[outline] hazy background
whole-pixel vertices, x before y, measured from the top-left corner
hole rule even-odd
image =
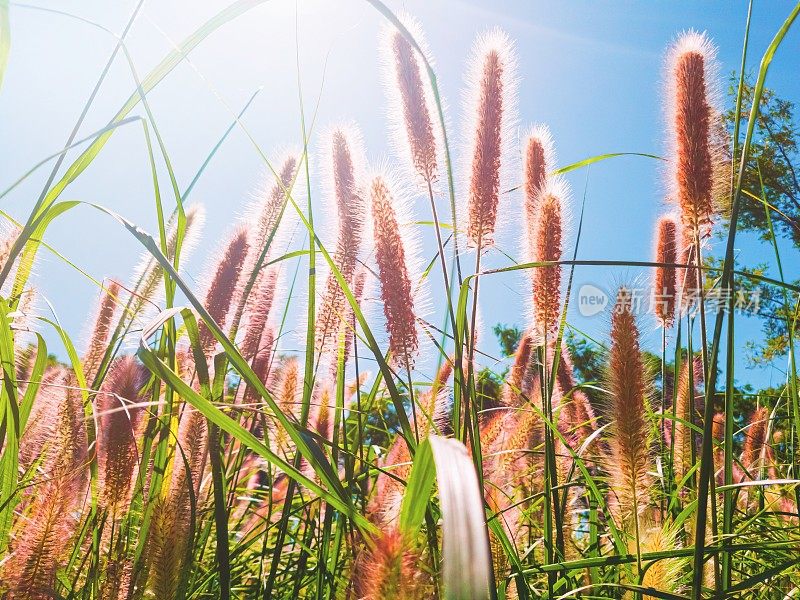
[[[723,84],[739,65],[747,2],[482,2],[441,0],[388,3],[394,9],[404,8],[419,17],[434,56],[441,89],[446,100],[456,156],[461,129],[461,93],[465,60],[476,33],[500,25],[517,43],[521,81],[519,98],[520,132],[533,122],[547,122],[554,133],[560,166],[607,152],[663,152],[662,67],[664,49],[680,31],[690,28],[707,31],[719,47]],[[148,96],[182,190],[241,107],[257,88],[264,88],[242,121],[267,154],[301,142],[296,53],[308,119],[319,101],[310,148],[316,149],[317,133],[332,121],[356,119],[363,130],[370,161],[390,157],[383,94],[378,71],[377,38],[384,18],[367,3],[356,0],[273,0],[246,13],[210,36]],[[0,97],[0,185],[3,190],[36,162],[62,147],[116,42],[114,36],[85,22],[11,3],[11,57]],[[585,193],[586,211],[579,259],[649,260],[653,222],[663,210],[664,180],[656,160],[626,156],[570,173],[575,217]],[[61,197],[107,205],[151,232],[156,232],[153,190],[142,128],[138,122],[118,130],[88,170]],[[245,134],[235,129],[193,191],[190,202],[204,202],[208,214],[202,240],[185,270],[194,281],[233,219],[240,214],[263,174],[264,164]],[[112,219],[81,206],[55,221],[45,239],[92,276],[127,281],[141,251],[137,242]],[[145,4],[126,41],[138,75],[142,77],[178,43],[230,2],[167,0]],[[43,249],[36,268],[35,285],[54,307],[63,326],[77,339],[98,295],[97,287]],[[484,279],[482,286],[483,350],[496,355],[498,348],[488,330],[497,322],[522,325],[526,300],[522,274]],[[130,68],[120,53],[78,136],[102,128],[135,89]],[[130,1],[62,0],[36,3],[41,7],[73,13],[120,34],[135,4]],[[800,34],[796,27],[785,40],[771,68],[767,84],[789,100],[799,98]],[[790,10],[791,2],[772,1],[755,3],[748,66],[753,73],[766,46]],[[23,220],[39,194],[49,171],[46,166],[3,200],[1,208]],[[637,269],[577,268],[575,284],[592,283],[607,289],[622,281],[647,281]],[[737,239],[743,263],[772,262],[769,248],[744,235]],[[761,384],[782,380],[782,366],[746,371],[742,351],[736,378]],[[573,307],[569,322],[604,340],[607,318],[581,318]],[[502,247],[515,256],[518,222],[511,220],[500,239]],[[759,335],[760,322],[742,320],[736,330],[741,342]],[[303,327],[297,315],[306,291],[298,285],[288,328]],[[649,347],[657,349],[661,335],[647,319],[642,323]],[[64,356],[57,335],[43,328],[50,350]],[[160,183],[167,208],[171,209],[169,181],[165,175]],[[296,337],[289,335],[281,342],[284,350],[297,349]],[[419,199],[417,218],[430,219],[424,199]],[[785,261],[789,278],[799,275],[796,261]],[[442,296],[438,275],[431,281],[434,293]],[[441,301],[430,319],[441,324]],[[509,264],[495,255],[490,265]],[[132,114],[145,114],[140,104]]]

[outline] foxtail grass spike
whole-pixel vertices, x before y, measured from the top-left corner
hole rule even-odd
[[[428,576],[420,567],[421,555],[395,526],[377,535],[370,550],[365,551],[358,558],[354,567],[354,584],[356,597],[362,600],[423,600],[431,597],[433,590]]]
[[[294,356],[282,361],[277,379],[277,385],[275,389],[275,400],[281,411],[288,415],[299,416],[299,406],[302,393],[303,378],[298,359]],[[286,431],[276,423],[268,423],[268,430],[272,447],[280,454],[284,453],[288,454],[292,447],[291,441]]]
[[[154,597],[166,600],[176,600],[185,548],[183,525],[189,516],[184,515],[178,515],[176,506],[167,499],[159,498],[155,502],[148,542],[148,560],[152,562],[147,583],[147,587]]]
[[[106,351],[111,331],[112,322],[115,316],[121,287],[119,283],[111,281],[103,292],[100,301],[95,321],[91,330],[87,350],[83,359],[83,366],[84,376],[88,383],[92,381]]]
[[[399,30],[388,26],[383,33],[382,52],[387,94],[389,98],[389,118],[392,122],[393,138],[401,138],[396,145],[402,154],[408,156],[407,161],[416,175],[426,184],[432,185],[438,178],[438,145],[437,126],[433,119],[436,109],[430,86],[424,78],[421,62],[417,52]],[[427,48],[420,27],[414,19],[406,15],[402,19],[423,52],[427,54]]]
[[[370,188],[376,260],[378,264],[383,304],[387,330],[389,334],[389,347],[394,363],[411,370],[419,347],[412,283],[406,258],[408,251],[400,232],[392,193],[384,177],[378,176],[371,181]]]
[[[537,218],[534,228],[534,252],[531,262],[556,262],[561,260],[564,229],[564,209],[569,193],[566,183],[560,179],[551,179],[541,192],[537,204]],[[561,304],[561,265],[536,266],[529,270],[532,284],[533,320],[533,333],[542,338],[551,334],[558,328]]]
[[[74,377],[70,375],[65,378],[66,386],[54,418],[52,429],[50,456],[45,458],[46,478],[32,498],[27,520],[20,522],[13,553],[0,572],[13,597],[28,600],[56,597],[56,572],[64,565],[65,555],[78,525],[77,513],[86,499],[88,480],[88,460],[87,437],[81,396],[75,386]]]
[[[122,325],[127,325],[134,319],[141,318],[143,313],[152,303],[156,303],[159,293],[159,285],[163,279],[164,270],[149,252],[145,252],[139,265],[136,269],[132,281],[132,291],[130,299],[126,304],[121,319]],[[185,261],[197,242],[202,231],[205,220],[205,208],[199,204],[193,204],[185,210],[185,233],[181,246],[181,261]],[[167,258],[174,260],[178,236],[177,219],[173,217],[168,223],[167,238]]]
[[[331,131],[325,151],[327,191],[331,210],[335,210],[337,239],[333,261],[348,286],[352,286],[355,271],[363,240],[366,205],[362,188],[363,153],[360,132],[353,126],[348,127],[342,126]],[[346,314],[347,302],[345,295],[334,274],[330,273],[327,278],[322,297],[316,316],[315,349],[318,356],[323,357],[340,331],[341,321]]]
[[[245,216],[244,226],[255,229],[250,244],[250,249],[240,282],[242,296],[252,278],[252,287],[246,297],[240,298],[232,321],[237,328],[240,320],[244,315],[246,326],[246,335],[242,348],[243,355],[248,358],[249,345],[257,342],[274,301],[274,294],[280,271],[280,265],[269,265],[270,258],[275,255],[274,248],[282,242],[291,212],[286,212],[287,195],[290,191],[298,169],[298,159],[294,154],[290,154],[283,159],[278,175],[279,181],[275,181],[262,192],[261,198],[250,207]]]
[[[315,400],[316,404],[315,411],[312,421],[313,428],[326,440],[332,440],[333,428],[334,423],[336,406],[335,401],[335,389],[331,382],[325,382],[318,388]]]
[[[0,575],[12,598],[23,600],[40,600],[58,597],[56,590],[56,576],[58,569],[63,566],[63,556],[73,538],[77,524],[73,516],[73,512],[78,501],[77,489],[67,478],[59,477],[44,484],[39,488],[26,519],[27,523],[23,527],[14,545],[13,553],[0,569]]]
[[[468,151],[467,240],[471,247],[487,248],[493,245],[500,200],[503,162],[507,157],[507,149],[514,119],[516,91],[514,46],[504,32],[494,30],[478,38],[474,46],[469,69],[467,110],[468,114]]]
[[[225,327],[226,318],[239,293],[240,277],[249,249],[249,243],[246,230],[240,229],[235,231],[225,246],[222,257],[216,266],[209,282],[204,301],[205,308],[216,323],[221,327]],[[199,326],[200,346],[205,356],[210,355],[217,343],[216,339],[211,331],[205,323],[201,322]]]
[[[691,239],[697,234],[701,236],[714,219],[715,164],[719,159],[719,152],[713,142],[712,120],[714,116],[714,91],[716,83],[716,50],[707,36],[693,31],[681,34],[669,51],[667,61],[668,126],[670,131],[672,148],[671,164],[672,168],[671,183],[684,226],[689,229]]]
[[[745,436],[743,450],[741,458],[742,465],[749,473],[752,478],[759,479],[761,470],[770,466],[772,451],[768,437],[770,414],[766,407],[762,406],[755,410],[750,417],[748,426],[745,431]]]
[[[252,355],[251,368],[261,382],[268,383],[272,370],[273,356],[273,347],[275,343],[275,331],[272,325],[266,324],[263,329],[257,345]],[[237,397],[237,403],[242,403],[246,405],[251,405],[259,401],[260,397],[259,393],[251,386],[242,381],[240,385],[240,393]]]
[[[279,182],[275,181],[262,192],[263,196],[260,201],[255,204],[247,218],[249,226],[254,220],[256,224],[256,232],[253,238],[252,249],[252,260],[250,267],[254,267],[254,262],[277,232],[286,203],[286,190],[290,189],[297,172],[299,160],[294,154],[289,154],[283,159],[278,174]]]
[[[504,389],[504,403],[510,406],[519,405],[521,402],[521,396],[523,381],[527,372],[530,368],[531,356],[533,345],[533,339],[529,333],[524,333],[521,338],[514,356],[514,362],[510,368]]]
[[[640,586],[673,595],[682,593],[681,576],[685,570],[688,560],[684,557],[674,556],[651,562],[647,567],[642,578]],[[665,553],[674,552],[680,548],[676,533],[670,529],[668,524],[664,525],[653,524],[643,529],[640,535],[640,553]],[[633,600],[635,595],[628,590],[624,596],[624,600]],[[644,600],[649,600],[657,597],[646,593],[641,596]]]
[[[594,410],[585,392],[575,385],[574,369],[569,351],[566,347],[561,347],[560,358],[557,374],[558,391],[561,398],[561,411],[559,417],[559,427],[573,443],[576,448],[596,431],[596,419]]]
[[[677,276],[675,267],[663,266],[656,267],[653,283],[654,303],[654,312],[661,326],[667,328],[671,326],[675,318],[676,302],[676,290]],[[677,224],[672,216],[666,215],[659,219],[656,228],[656,251],[655,262],[666,264],[677,264],[678,235]]]
[[[141,419],[144,409],[141,403],[146,399],[140,394],[148,378],[148,371],[132,356],[126,356],[116,360],[112,365],[95,400],[98,426],[97,443],[98,465],[101,483],[100,504],[114,516],[121,516],[129,505],[134,474],[138,463],[137,436]]]
[[[341,320],[340,327],[340,338],[343,345],[342,352],[342,362],[346,365],[351,353],[356,331],[356,323],[355,314],[349,303],[345,311],[346,318]],[[356,301],[357,305],[361,306],[365,291],[365,287],[367,279],[367,271],[365,267],[361,267],[356,270],[353,285],[353,295]],[[335,376],[336,368],[332,366],[332,376]]]
[[[187,405],[182,413],[178,434],[178,443],[181,451],[176,450],[170,492],[177,509],[184,514],[188,514],[190,506],[190,499],[189,490],[191,489],[195,499],[199,497],[201,484],[205,471],[207,455],[208,437],[208,427],[205,417],[197,410]]]
[[[648,385],[640,348],[639,333],[633,312],[631,291],[623,287],[619,289],[612,318],[611,345],[607,375],[609,396],[609,418],[611,423],[609,468],[612,486],[611,510],[619,524],[632,533],[637,522],[638,516],[648,505],[650,485],[651,455],[650,443],[651,429],[647,420],[645,404],[648,400]]]
[[[674,448],[673,470],[678,481],[684,477],[692,466],[693,449],[695,445],[695,435],[691,428],[682,422],[693,423],[694,419],[691,410],[693,397],[696,396],[696,385],[702,374],[702,363],[696,360],[692,362],[687,360],[681,366],[677,381],[675,396],[675,415],[680,420],[673,423],[675,441]]]
[[[242,355],[247,359],[251,359],[262,349],[261,340],[272,310],[274,303],[278,279],[278,271],[270,268],[257,283],[248,301],[249,306],[247,310],[248,319],[244,338],[241,345]]]
[[[3,229],[5,230],[0,233],[0,268],[3,268],[8,260],[13,246],[21,232],[21,228],[15,225]]]
[[[178,433],[178,446],[175,450],[174,462],[171,480],[166,494],[156,500],[153,510],[153,520],[148,541],[151,566],[147,586],[156,597],[171,600],[176,599],[182,570],[188,568],[185,564],[186,550],[192,541],[193,519],[200,500],[201,483],[204,475],[208,450],[208,425],[204,415],[190,406],[185,406],[180,421]]]
[[[524,233],[521,237],[523,242],[522,253],[526,256],[531,256],[535,253],[536,243],[534,232],[538,218],[538,200],[547,183],[548,176],[555,166],[555,156],[553,140],[549,128],[545,125],[536,125],[528,134],[525,139],[523,152],[524,209],[523,213]]]

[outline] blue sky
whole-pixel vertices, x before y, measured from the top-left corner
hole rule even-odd
[[[392,8],[404,8],[420,19],[433,54],[443,95],[448,101],[452,136],[457,142],[461,121],[460,100],[465,60],[476,33],[500,25],[517,42],[520,82],[519,106],[521,130],[533,122],[547,122],[554,134],[560,166],[607,152],[661,153],[664,146],[661,87],[663,51],[678,32],[690,28],[707,31],[717,44],[723,77],[738,68],[747,7],[746,2],[485,2],[444,0],[391,2]],[[185,186],[237,111],[257,88],[263,88],[243,123],[266,153],[300,143],[295,58],[295,2],[276,0],[257,7],[212,35],[148,97],[181,185]],[[4,187],[64,143],[116,41],[108,33],[76,20],[19,6],[11,6],[12,52],[0,99],[0,186]],[[308,112],[319,102],[315,131],[334,121],[356,119],[361,126],[371,162],[389,156],[384,97],[378,74],[377,35],[383,18],[362,0],[302,0],[298,10],[300,73]],[[663,209],[664,183],[656,160],[631,157],[605,161],[569,174],[576,202],[586,198],[585,226],[578,257],[586,259],[641,260],[650,258],[652,226]],[[141,126],[132,124],[117,132],[91,167],[61,197],[105,204],[150,231],[156,231],[153,195]],[[205,203],[207,220],[202,242],[186,269],[195,279],[231,221],[240,214],[263,172],[262,161],[245,135],[237,130],[231,135],[195,189],[191,200]],[[94,276],[127,279],[141,251],[136,242],[114,222],[88,208],[78,208],[53,224],[45,239]],[[172,47],[229,2],[170,0],[146,3],[128,38],[130,55],[141,77]],[[36,270],[36,286],[53,305],[64,327],[77,338],[98,294],[95,286],[44,251]],[[487,278],[482,286],[482,314],[487,327],[497,322],[521,324],[525,289],[520,274]],[[134,88],[130,69],[120,57],[113,67],[81,131],[83,136],[105,125]],[[135,3],[94,0],[59,0],[36,5],[77,14],[119,33]],[[771,68],[768,84],[786,98],[800,99],[798,29],[789,33]],[[748,66],[752,70],[793,4],[777,1],[755,3]],[[643,272],[633,269],[598,269],[576,269],[576,282],[610,288],[619,282],[642,281]],[[3,200],[3,209],[22,218],[38,196],[47,174],[43,169]],[[744,263],[769,261],[769,250],[743,235],[738,245]],[[746,370],[740,359],[738,378],[764,384],[782,378],[777,369]],[[585,320],[572,310],[570,321],[602,339],[608,322],[600,317]],[[758,323],[744,321],[736,328],[741,341],[758,335]],[[642,325],[648,347],[657,347],[661,336],[647,319]],[[510,252],[516,251],[513,222],[502,239]],[[57,337],[45,330],[50,347],[60,353]],[[429,219],[424,202],[418,202],[418,218]],[[496,352],[496,346],[487,339],[485,351]],[[297,347],[288,337],[284,349]]]

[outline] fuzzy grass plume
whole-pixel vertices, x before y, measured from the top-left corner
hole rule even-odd
[[[612,316],[611,345],[607,369],[607,383],[609,395],[608,416],[611,422],[611,431],[608,441],[610,452],[608,467],[612,492],[610,506],[616,520],[632,534],[638,526],[638,515],[649,505],[650,473],[652,460],[650,444],[651,430],[645,407],[648,400],[649,387],[640,349],[639,332],[633,312],[631,291],[624,287],[620,287]]]
[[[159,285],[163,281],[164,271],[152,255],[147,251],[142,257],[139,264],[135,270],[130,286],[131,294],[122,312],[120,327],[127,327],[135,319],[142,320],[150,313],[149,308],[159,302]],[[202,232],[205,221],[205,209],[202,204],[193,204],[185,209],[185,232],[181,243],[180,264],[184,263],[196,245]],[[177,218],[174,214],[167,224],[167,257],[174,261],[176,250],[178,246],[178,228]]]
[[[713,221],[715,210],[715,162],[719,161],[719,150],[714,144],[712,122],[716,113],[714,108],[717,82],[716,49],[706,35],[691,30],[680,35],[668,51],[666,68],[668,119],[670,142],[670,188],[678,206],[688,241],[693,241],[697,235],[702,236]]]
[[[122,514],[127,508],[129,503],[134,474],[138,464],[137,439],[139,435],[139,425],[144,412],[142,390],[149,377],[149,372],[131,356],[126,356],[117,359],[111,366],[95,401],[98,425],[97,446],[98,465],[101,482],[100,504],[113,515]]]
[[[516,60],[514,47],[507,35],[498,28],[479,37],[473,48],[468,70],[466,107],[468,133],[467,154],[468,184],[466,233],[470,247],[485,248],[493,246],[503,178],[504,161],[509,159],[508,148],[516,117]]]
[[[433,590],[429,576],[419,567],[422,557],[420,551],[396,528],[390,528],[377,536],[371,549],[360,556],[356,563],[354,571],[354,590],[359,600],[424,600],[430,597]]]
[[[661,326],[667,328],[671,326],[675,318],[676,302],[676,292],[677,276],[675,267],[660,266],[655,269],[653,284],[654,301],[653,305],[655,314]],[[664,215],[658,221],[656,227],[656,241],[655,262],[666,264],[677,264],[678,238],[678,228],[674,218],[669,215]]]
[[[271,310],[282,265],[269,265],[269,260],[275,256],[275,248],[286,234],[288,227],[294,220],[287,217],[292,213],[285,210],[288,203],[287,194],[291,192],[293,183],[298,172],[299,158],[293,153],[288,153],[280,162],[281,166],[272,185],[264,184],[256,200],[246,211],[242,224],[251,231],[250,249],[242,273],[242,296],[239,300],[232,322],[237,328],[240,320],[244,315],[246,326],[246,336],[241,349],[246,357],[252,357],[251,349],[258,339]],[[244,288],[252,282],[252,287],[249,291]]]
[[[553,140],[549,128],[544,124],[534,126],[526,136],[524,142],[523,151],[524,211],[524,231],[521,250],[523,254],[532,256],[535,252],[536,239],[533,234],[538,220],[538,200],[547,183],[550,172],[555,168],[555,153]]]
[[[205,296],[204,305],[206,309],[217,324],[224,328],[228,314],[238,295],[241,291],[240,287],[242,270],[249,251],[249,243],[247,231],[241,228],[234,231],[224,246],[222,256],[210,278]],[[199,338],[200,346],[205,356],[209,357],[218,342],[207,325],[202,321],[199,325]]]
[[[550,179],[539,193],[536,210],[537,214],[533,234],[533,249],[532,262],[556,262],[561,260],[564,231],[565,207],[569,198],[569,189],[565,181],[558,179]],[[543,339],[558,328],[561,305],[561,265],[550,265],[536,267],[529,270],[532,285],[533,317],[533,331]]]
[[[696,387],[698,381],[702,375],[702,363],[696,360],[692,361],[686,360],[681,366],[677,381],[675,396],[675,416],[680,420],[673,422],[674,434],[674,449],[673,468],[677,482],[683,480],[693,465],[693,460],[696,435],[686,423],[693,424],[696,420],[692,413],[693,399],[697,394]]]
[[[381,52],[386,93],[389,100],[388,118],[392,126],[392,137],[396,149],[413,172],[426,185],[433,185],[439,178],[439,131],[435,118],[437,111],[434,98],[425,74],[423,64],[415,49],[399,30],[392,26],[387,26],[382,33]],[[418,22],[408,15],[404,15],[402,21],[430,63],[431,61],[425,40]]]
[[[386,177],[379,175],[372,179],[369,189],[371,203],[375,249],[375,256],[378,266],[387,332],[389,336],[389,346],[394,363],[410,370],[413,366],[419,347],[419,340],[416,321],[414,292],[409,260],[413,251],[401,233],[401,225],[398,220],[397,209],[398,196],[390,187],[389,181]]]
[[[336,242],[333,262],[348,285],[352,287],[353,279],[361,249],[364,233],[364,221],[367,209],[362,179],[363,175],[364,155],[360,132],[355,125],[342,125],[333,129],[328,135],[323,151],[324,169],[327,190],[326,198],[331,216],[335,222]],[[332,341],[336,340],[347,308],[347,301],[343,291],[333,273],[328,273],[322,297],[316,316],[316,354],[323,359]]]
[[[572,443],[573,447],[577,448],[595,432],[597,424],[594,410],[585,392],[577,386],[571,357],[567,348],[562,348],[557,373],[558,394],[560,399],[559,428]]]
[[[26,518],[18,521],[12,556],[2,565],[2,581],[9,588],[12,597],[24,600],[38,600],[56,597],[56,574],[65,565],[65,555],[75,534],[78,523],[76,512],[85,500],[89,480],[87,438],[81,394],[75,389],[72,376],[65,374],[57,411],[52,414],[52,436],[49,441],[50,453],[44,463],[46,476],[32,497]]]
[[[149,254],[128,286],[109,285],[90,321],[88,345],[79,353],[56,319],[24,319],[32,288],[27,271],[38,246],[60,261],[74,249],[46,247],[49,223],[71,205],[56,199],[77,178],[93,177],[90,165],[116,127],[139,120],[128,103],[104,131],[67,145],[43,191],[27,226],[0,232],[0,261],[15,295],[0,302],[0,354],[0,596],[16,599],[170,600],[248,598],[426,599],[605,596],[621,598],[683,597],[693,575],[707,586],[693,596],[779,599],[797,596],[797,395],[791,359],[782,384],[752,394],[721,329],[703,328],[704,312],[684,315],[674,329],[678,282],[705,283],[698,267],[711,240],[721,199],[720,148],[727,140],[716,104],[713,50],[704,35],[685,33],[672,48],[667,69],[670,215],[657,221],[655,255],[658,266],[652,283],[658,329],[640,336],[636,321],[638,290],[620,290],[608,340],[582,334],[564,295],[563,253],[568,225],[567,189],[557,173],[550,131],[540,125],[518,138],[514,128],[516,83],[513,44],[498,30],[478,38],[468,76],[463,171],[453,174],[436,84],[451,74],[429,72],[429,51],[415,22],[374,3],[393,25],[383,31],[381,53],[394,149],[404,173],[400,187],[389,164],[365,178],[365,149],[354,125],[333,126],[315,158],[305,152],[320,128],[303,106],[303,150],[274,157],[272,174],[213,254],[195,293],[190,277],[172,278]],[[700,373],[717,373],[724,363],[705,416],[725,406],[731,429],[718,412],[712,425],[717,488],[707,497],[716,509],[702,521],[697,467],[710,450],[687,425],[698,421]],[[773,175],[764,122],[776,97],[765,90],[748,157],[738,156],[747,193],[760,166],[770,197]],[[180,210],[164,224],[159,211],[158,245],[179,272],[203,217],[200,205],[186,206],[186,237],[180,243]],[[181,306],[204,304],[239,352],[220,351],[207,323],[200,323],[200,347],[189,348],[194,331]],[[794,299],[793,286],[749,272],[745,251],[737,253],[737,291],[765,286]],[[649,346],[661,335],[663,411],[650,406]],[[213,30],[256,3],[239,1],[176,46],[188,52]],[[143,191],[168,199],[166,153],[156,153]],[[496,328],[503,356],[486,339],[474,346],[481,315],[515,321]],[[491,287],[479,307],[477,278],[463,268],[458,246],[466,233],[481,283]],[[182,60],[175,50],[142,80],[144,95]],[[443,280],[434,318],[424,319],[427,281]],[[430,203],[432,222],[415,220],[406,187]],[[579,169],[616,157],[613,153],[579,157],[562,171],[580,177]],[[502,220],[512,221],[520,250],[506,254]],[[201,174],[211,172],[223,137],[180,197],[184,201]],[[302,292],[314,295],[315,313],[294,322]],[[585,256],[576,267],[596,274],[609,257]],[[377,300],[369,287],[380,284],[382,319],[361,318]],[[532,92],[552,102],[558,87],[538,80]],[[288,203],[294,192],[308,196],[303,219]],[[648,257],[634,254],[615,264],[639,268]],[[33,170],[0,194],[16,212],[11,193]],[[22,253],[25,268],[11,269],[11,248]],[[297,185],[315,161],[322,176]],[[441,203],[462,214],[439,222]],[[714,253],[708,291],[719,291]],[[748,83],[741,99],[742,115],[754,98]],[[685,558],[694,551],[700,573],[691,572]],[[655,435],[670,429],[656,455]],[[517,299],[510,277],[526,285]],[[595,416],[595,407],[606,397],[608,410]],[[595,235],[592,219],[586,220],[584,234]],[[0,0],[0,31],[8,10]],[[64,311],[52,293],[53,314]],[[602,208],[614,219],[614,201]]]
[[[88,346],[83,359],[83,369],[85,377],[90,383],[93,379],[105,354],[112,328],[112,323],[116,314],[121,287],[119,283],[111,281],[102,292],[95,321],[89,335]]]

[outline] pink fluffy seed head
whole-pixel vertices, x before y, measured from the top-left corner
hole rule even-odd
[[[540,193],[537,200],[537,211],[533,234],[533,254],[530,262],[556,262],[562,260],[565,216],[565,207],[568,203],[569,189],[564,180],[559,178],[550,178]],[[542,337],[556,330],[559,322],[561,305],[561,268],[558,264],[548,266],[536,267],[529,270],[532,285],[533,315],[533,333]]]
[[[398,29],[391,25],[382,30],[380,50],[384,83],[389,103],[388,117],[391,124],[392,136],[397,153],[402,156],[410,171],[425,185],[434,184],[439,176],[440,129],[435,101],[422,58],[417,51]],[[416,20],[408,15],[400,15],[401,21],[412,36],[428,61],[432,62],[421,28]]]
[[[363,147],[360,134],[355,125],[341,125],[331,129],[327,135],[323,150],[325,170],[327,209],[330,219],[335,225],[335,247],[332,260],[346,282],[352,289],[354,273],[364,240],[365,219],[367,214],[366,202],[362,185],[363,175]],[[347,298],[333,273],[328,273],[324,280],[324,287],[317,311],[315,329],[315,348],[320,359],[330,358],[325,356],[340,330],[341,322],[347,311]]]
[[[611,475],[613,498],[611,504],[612,512],[622,526],[630,529],[633,519],[645,509],[649,500],[651,462],[650,429],[645,407],[649,391],[646,372],[641,353],[638,329],[633,311],[633,298],[630,289],[620,287],[612,317],[611,344],[607,374],[607,387],[609,394],[609,419],[612,423],[609,442]]]
[[[137,434],[144,409],[141,403],[146,400],[140,394],[148,379],[148,371],[132,356],[125,356],[114,361],[95,400],[98,423],[97,447],[98,463],[101,481],[101,504],[116,515],[119,509],[126,510],[129,502],[134,473],[138,463]]]
[[[505,186],[505,172],[509,170],[510,148],[516,120],[516,62],[514,46],[506,34],[500,30],[496,29],[479,37],[474,45],[468,74],[466,107],[467,121],[467,149],[466,164],[468,184],[466,226],[468,246],[486,248],[492,246],[498,218],[501,193]]]
[[[378,265],[387,331],[389,335],[389,345],[395,364],[411,369],[419,347],[412,281],[407,258],[408,249],[400,232],[394,197],[385,178],[381,176],[375,176],[369,186],[371,200],[376,261]]]
[[[220,327],[224,328],[229,311],[235,304],[241,293],[241,274],[249,249],[249,242],[247,232],[243,227],[234,231],[224,246],[222,257],[216,265],[210,278],[204,301],[204,306],[212,318]],[[216,339],[206,324],[202,321],[199,325],[199,332],[200,344],[204,354],[208,356],[216,345]]]
[[[674,320],[676,305],[676,295],[677,275],[675,267],[659,266],[655,270],[653,282],[654,301],[653,305],[655,314],[661,326],[667,328],[671,326]],[[655,262],[665,264],[676,264],[678,260],[678,226],[674,218],[670,215],[664,215],[658,221],[656,227],[656,239]]]
[[[89,340],[83,360],[84,375],[90,385],[105,354],[112,328],[112,323],[116,315],[121,287],[118,282],[110,281],[101,295],[93,325],[90,331]]]
[[[722,159],[718,136],[713,129],[714,121],[719,111],[715,107],[718,94],[718,70],[716,60],[716,49],[706,34],[689,31],[680,35],[668,51],[666,63],[667,99],[667,115],[670,144],[669,160],[670,168],[670,195],[676,200],[684,226],[703,235],[709,228],[715,216],[715,199],[718,193],[717,166]]]

